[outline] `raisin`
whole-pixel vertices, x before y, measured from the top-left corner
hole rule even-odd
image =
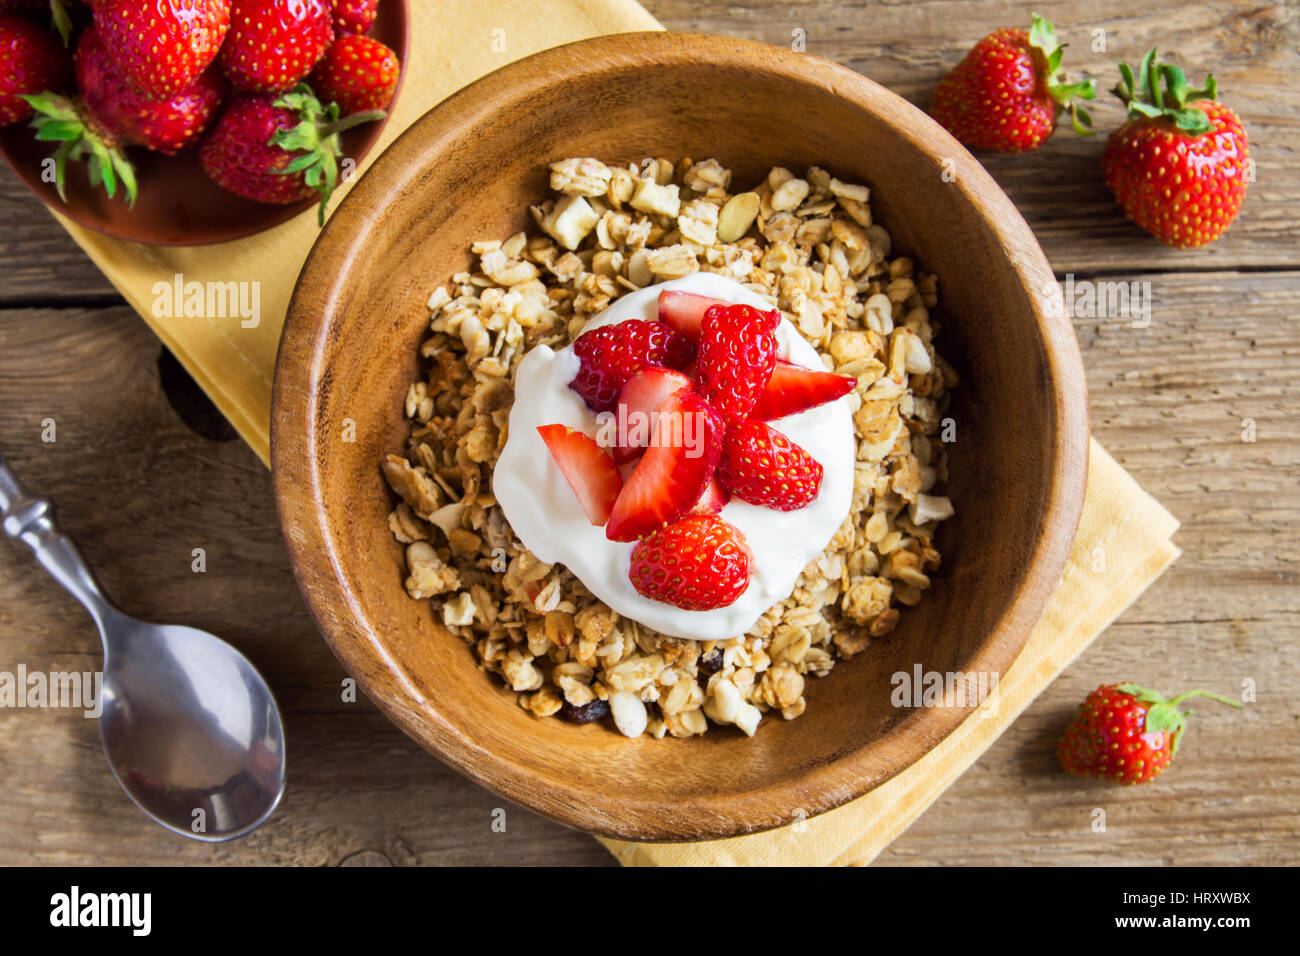
[[[562,705],[558,715],[563,719],[573,723],[580,724],[590,723],[600,720],[609,715],[610,709],[607,701],[596,699],[585,705],[581,706],[574,706],[566,701]]]
[[[723,654],[721,649],[715,648],[706,656],[700,658],[697,664],[697,668],[702,674],[711,675],[719,671],[723,665]]]

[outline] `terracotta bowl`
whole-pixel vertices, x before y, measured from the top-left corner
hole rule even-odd
[[[134,208],[126,205],[120,192],[115,199],[89,184],[84,163],[70,164],[67,173],[67,203],[60,198],[54,184],[43,179],[43,162],[52,152],[52,144],[37,141],[30,126],[24,122],[0,129],[0,155],[40,201],[83,226],[107,235],[151,245],[181,246],[210,244],[237,239],[270,229],[317,207],[319,197],[288,205],[259,204],[228,192],[207,177],[195,149],[170,157],[137,147],[129,150],[141,188]],[[408,15],[405,0],[384,0],[369,35],[391,47],[404,65],[408,51]],[[341,134],[343,155],[360,164],[379,139],[387,120],[360,126]],[[88,13],[79,13],[79,20],[89,21]]]
[[[272,455],[281,522],[306,600],[333,651],[380,709],[423,746],[482,785],[555,820],[589,832],[651,842],[720,837],[769,828],[831,809],[865,793],[917,761],[971,714],[971,708],[895,708],[890,675],[915,670],[1005,673],[1016,658],[1063,569],[1082,505],[1089,449],[1085,383],[1074,332],[1051,299],[1052,272],[1024,219],[975,160],[922,112],[859,74],[811,56],[745,41],[680,34],[631,34],[575,43],[508,66],[458,93],[422,118],[380,158],[334,215],[306,264],[291,305],[274,384]],[[420,373],[415,350],[427,333],[429,291],[470,265],[469,242],[532,227],[525,208],[546,194],[546,163],[576,154],[630,162],[645,156],[715,158],[755,185],[774,163],[799,170],[818,163],[842,178],[871,185],[873,210],[900,249],[940,276],[943,351],[964,376],[951,411],[958,424],[950,462],[957,517],[942,526],[943,567],[920,606],[906,611],[897,632],[808,686],[808,711],[795,721],[766,720],[753,739],[721,727],[698,739],[626,740],[607,727],[533,718],[498,681],[477,670],[471,650],[403,591],[404,559],[385,522],[394,501],[377,465],[386,453],[401,451],[409,428],[401,410],[407,387]],[[342,438],[351,419],[356,441]]]

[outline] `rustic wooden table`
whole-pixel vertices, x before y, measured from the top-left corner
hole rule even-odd
[[[1171,251],[1126,223],[1100,179],[1101,137],[1082,141],[1063,131],[1033,155],[982,158],[1034,227],[1060,278],[1149,282],[1152,323],[1143,330],[1122,319],[1077,317],[1097,438],[1184,523],[1176,540],[1186,554],[1026,711],[997,744],[878,859],[889,864],[1226,864],[1295,862],[1300,855],[1300,686],[1300,506],[1299,368],[1300,242],[1300,11],[1295,5],[1212,0],[1169,12],[1113,0],[1073,0],[1042,8],[1072,43],[1068,63],[1112,85],[1116,58],[1136,61],[1151,44],[1177,53],[1197,78],[1209,67],[1249,129],[1258,172],[1238,221],[1222,241],[1198,252]],[[71,711],[0,711],[0,863],[605,864],[612,860],[595,841],[510,806],[504,833],[491,826],[502,801],[429,758],[367,703],[340,702],[341,669],[315,631],[287,566],[265,468],[196,398],[151,334],[40,205],[5,171],[0,181],[0,434],[6,455],[30,488],[51,496],[111,594],[129,611],[193,624],[232,638],[266,674],[284,706],[289,740],[290,788],[274,822],[242,842],[211,848],[166,835],[130,805],[106,771],[94,723]],[[923,105],[935,81],[984,32],[1030,20],[1031,3],[644,0],[669,28],[745,36],[785,45],[804,35],[808,51],[843,62]],[[1259,701],[1240,714],[1206,706],[1174,769],[1151,786],[1129,789],[1077,782],[1055,769],[1055,737],[1088,689],[1119,678],[1170,689],[1205,685],[1230,693],[1252,679]],[[88,619],[19,548],[0,544],[0,670],[94,670],[100,652]],[[1106,102],[1093,111],[1102,130],[1119,124],[1121,109]],[[206,550],[206,573],[191,570],[194,548]],[[1106,832],[1090,828],[1097,807],[1107,810]],[[57,441],[41,440],[52,418]]]

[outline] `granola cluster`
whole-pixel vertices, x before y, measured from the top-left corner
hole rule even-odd
[[[421,348],[429,374],[409,388],[404,411],[414,424],[405,456],[389,455],[382,469],[400,501],[389,516],[391,531],[406,548],[406,589],[413,599],[428,600],[447,628],[471,644],[482,668],[499,675],[530,713],[584,722],[611,716],[623,734],[690,737],[727,723],[750,735],[768,712],[790,720],[805,712],[805,679],[822,676],[895,628],[902,607],[918,603],[941,559],[932,542],[938,523],[953,514],[951,502],[934,490],[946,480],[945,399],[958,378],[932,347],[937,280],[905,257],[891,257],[891,236],[871,219],[868,190],[813,167],[801,177],[777,167],[752,191],[732,192],[732,174],[716,161],[647,159],[638,165],[611,166],[591,158],[570,158],[550,166],[553,196],[531,210],[539,231],[473,244],[478,270],[457,275],[429,298],[432,333]],[[590,319],[625,292],[697,271],[724,274],[772,301],[820,352],[827,368],[859,379],[850,401],[857,442],[855,489],[850,512],[827,548],[809,563],[789,597],[766,612],[748,633],[721,642],[681,640],[656,633],[600,603],[564,566],[543,564],[516,539],[491,491],[491,472],[506,441],[515,367],[526,351],[540,344],[563,349]]]

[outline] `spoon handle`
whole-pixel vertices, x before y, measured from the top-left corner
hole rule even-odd
[[[62,586],[82,603],[98,624],[102,625],[115,611],[102,592],[74,543],[57,526],[52,503],[48,499],[31,497],[22,488],[0,454],[0,515],[5,533],[30,545],[40,563]]]

